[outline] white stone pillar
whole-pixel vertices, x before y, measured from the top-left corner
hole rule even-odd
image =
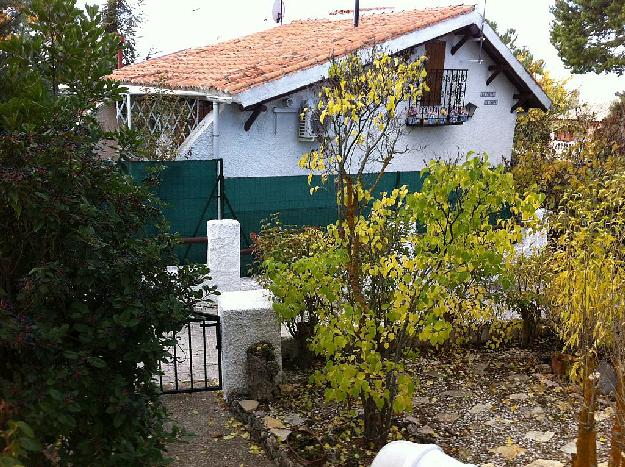
[[[209,220],[207,223],[207,264],[210,270],[210,275],[212,279],[211,283],[217,286],[220,292],[236,290],[240,289],[240,225],[238,221],[229,219],[221,220]]]
[[[218,296],[217,300],[221,326],[222,355],[221,360],[222,377],[224,397],[227,401],[230,396],[247,392],[247,349],[260,341],[267,341],[274,346],[277,362],[282,367],[280,323],[273,309],[269,291],[262,289],[245,291],[226,292]]]

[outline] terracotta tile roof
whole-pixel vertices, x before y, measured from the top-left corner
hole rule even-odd
[[[473,6],[454,6],[393,13],[387,13],[363,16],[358,28],[353,27],[352,20],[311,20],[294,22],[240,38],[204,47],[188,49],[128,66],[115,71],[111,76],[125,84],[147,86],[159,86],[176,89],[224,92],[233,95],[293,72],[327,62],[333,56],[341,56],[365,47],[381,43],[411,32],[472,11]]]

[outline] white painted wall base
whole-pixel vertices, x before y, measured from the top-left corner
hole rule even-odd
[[[249,347],[261,341],[266,341],[272,344],[276,352],[277,363],[282,366],[281,349],[280,324],[273,309],[269,291],[261,290],[226,292],[218,297],[218,311],[221,320],[222,344],[222,357],[223,393],[226,400],[235,395],[247,392],[247,376],[246,372],[247,358],[246,352]]]

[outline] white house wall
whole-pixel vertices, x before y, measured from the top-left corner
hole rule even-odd
[[[486,82],[490,74],[487,66],[495,64],[486,54],[482,53],[483,63],[475,63],[479,55],[479,42],[467,42],[455,55],[451,55],[450,48],[462,37],[450,34],[439,39],[446,41],[447,49],[445,68],[468,69],[465,103],[471,102],[478,106],[474,118],[462,125],[455,125],[431,127],[406,127],[406,135],[400,140],[400,146],[408,147],[411,151],[398,155],[387,170],[392,171],[414,171],[422,169],[426,162],[434,158],[454,159],[470,150],[488,153],[495,164],[511,155],[516,116],[510,109],[514,103],[513,94],[519,92],[502,73],[487,87]],[[301,155],[314,147],[314,143],[298,141],[299,112],[285,113],[273,113],[274,107],[284,107],[284,98],[266,103],[267,111],[261,113],[247,133],[243,127],[252,111],[242,112],[236,104],[226,105],[220,116],[220,156],[224,161],[224,173],[226,177],[253,177],[303,175],[308,173],[297,166]],[[212,158],[212,136],[208,130],[194,145],[191,158],[197,159]],[[291,94],[297,110],[301,103],[318,98],[316,91],[309,89]],[[496,92],[496,97],[481,97],[480,92]],[[484,105],[484,101],[497,99],[497,105]],[[422,46],[418,53],[425,53]]]

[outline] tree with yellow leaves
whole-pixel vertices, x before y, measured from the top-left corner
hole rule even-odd
[[[449,337],[452,327],[448,319],[449,303],[470,290],[481,290],[472,286],[501,274],[504,267],[504,257],[513,253],[513,242],[520,240],[521,230],[514,218],[492,222],[493,215],[508,207],[520,218],[530,219],[541,200],[536,196],[518,197],[511,174],[504,173],[503,167],[492,168],[486,157],[470,155],[464,163],[432,162],[424,172],[425,180],[421,192],[411,193],[403,186],[372,201],[372,195],[358,184],[349,187],[345,197],[348,213],[356,202],[372,202],[371,213],[350,216],[329,227],[331,246],[308,258],[307,271],[335,271],[331,280],[315,282],[323,285],[315,293],[322,297],[315,334],[311,343],[312,350],[325,359],[325,366],[314,375],[314,381],[325,386],[327,398],[338,401],[360,399],[364,410],[364,437],[378,448],[387,441],[393,415],[412,407],[413,380],[405,371],[404,365],[412,344],[416,338],[438,345]],[[317,267],[314,263],[324,263],[329,267]]]
[[[353,54],[339,60],[334,60],[330,68],[328,79],[319,96],[316,113],[324,130],[318,136],[318,148],[303,155],[299,162],[300,167],[311,170],[310,183],[313,173],[321,174],[324,181],[330,176],[336,176],[339,217],[345,219],[346,211],[347,178],[354,185],[359,185],[368,191],[373,192],[383,173],[397,154],[407,151],[406,147],[400,147],[399,139],[405,130],[404,118],[409,100],[419,98],[426,90],[424,57],[413,59],[407,55],[391,55],[375,50],[368,56]],[[356,213],[362,206],[361,200],[354,198]]]
[[[617,397],[609,467],[622,467],[625,463],[625,437],[623,431],[625,416],[625,302],[622,292],[625,288],[625,171],[593,180],[583,186],[581,191],[568,194],[563,200],[562,208],[555,220],[556,230],[563,232],[558,239],[552,263],[555,273],[550,292],[554,303],[560,313],[559,332],[569,350],[575,353],[578,358],[572,374],[583,386],[583,405],[580,411],[576,459],[574,467],[597,466],[595,421],[597,368],[598,355],[605,354],[610,358],[617,377],[616,392]]]

